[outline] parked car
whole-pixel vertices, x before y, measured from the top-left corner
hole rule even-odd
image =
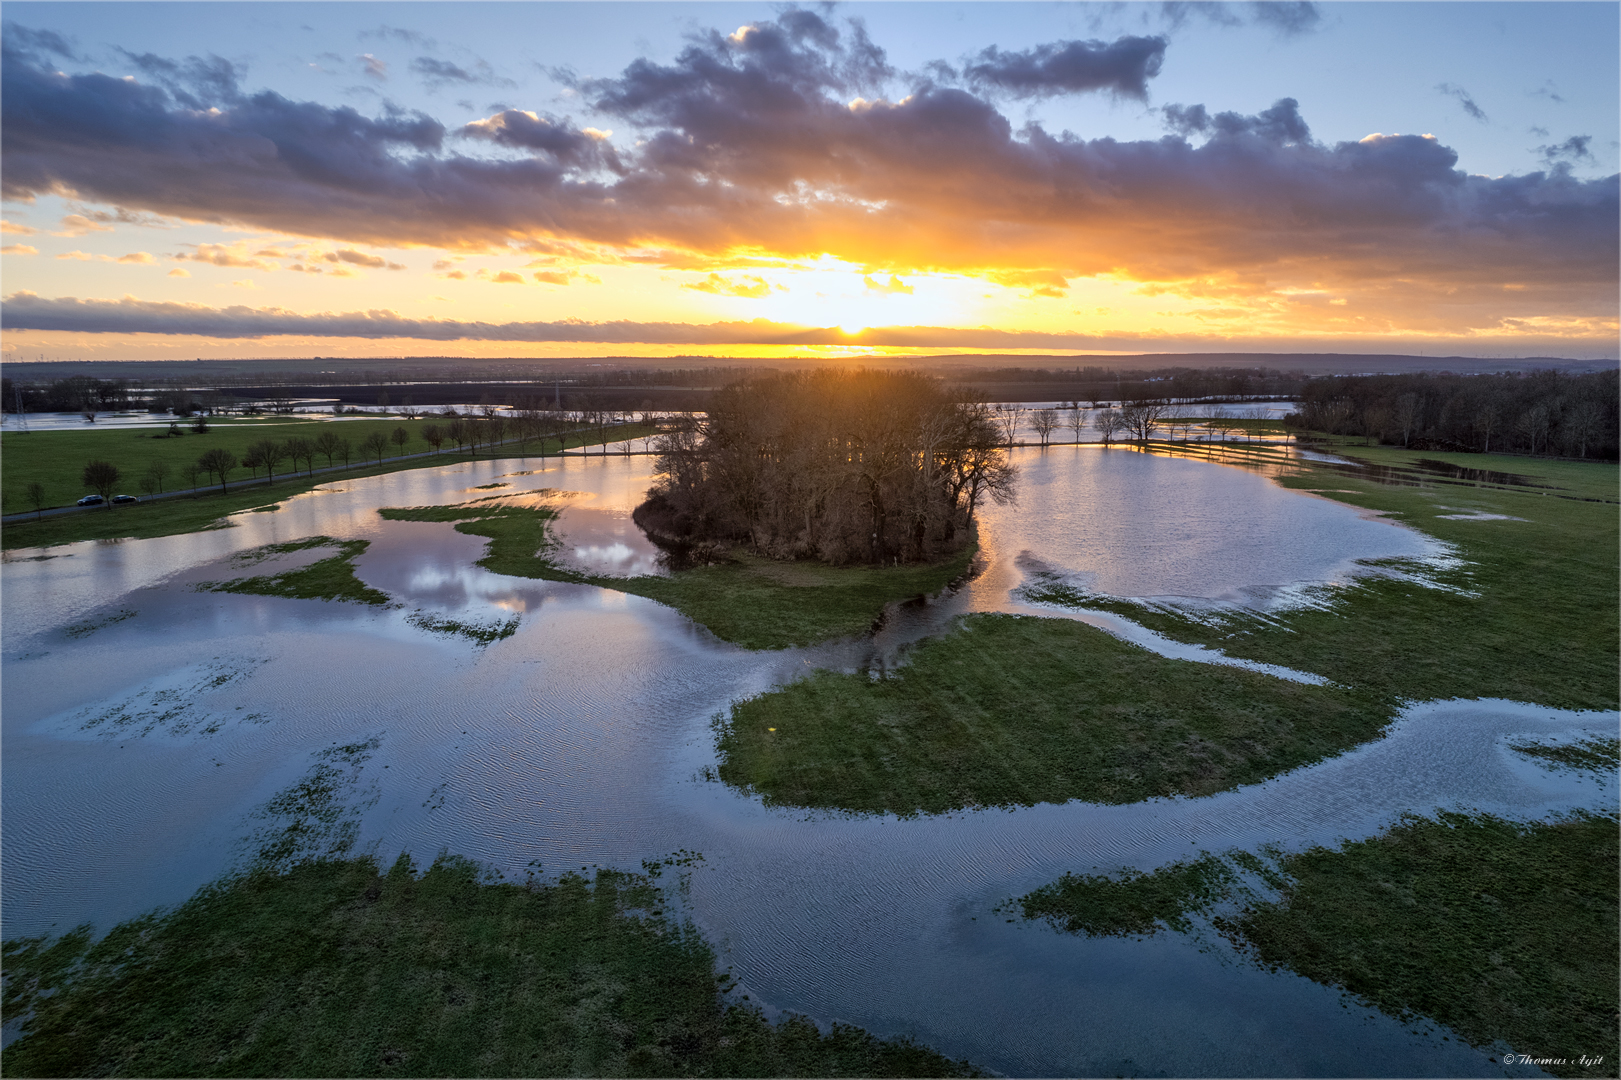
[[[126,494],[121,494],[113,498],[113,503],[118,504],[138,503],[138,497]]]
[[[81,498],[77,503],[78,506],[92,506],[102,504],[104,500],[101,495],[92,494]]]

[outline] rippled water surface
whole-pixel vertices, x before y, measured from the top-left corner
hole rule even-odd
[[[534,860],[550,873],[593,865],[633,868],[682,848],[701,851],[688,910],[756,1000],[888,1034],[906,1033],[993,1070],[1021,1074],[1493,1075],[1486,1055],[1402,1025],[1296,976],[1258,971],[1218,943],[1169,934],[1145,941],[1085,940],[1006,920],[992,908],[1068,870],[1148,868],[1197,852],[1275,843],[1291,848],[1374,832],[1406,811],[1470,806],[1523,817],[1614,799],[1593,781],[1543,770],[1505,749],[1511,737],[1614,729],[1614,716],[1575,715],[1501,702],[1446,703],[1415,708],[1382,740],[1328,762],[1216,797],[1105,807],[1077,803],[904,820],[773,811],[705,777],[715,762],[709,719],[728,705],[817,666],[864,664],[880,640],[756,654],[723,643],[668,608],[612,590],[502,577],[473,566],[485,542],[438,523],[382,521],[375,509],[509,495],[554,501],[564,556],[601,574],[651,571],[655,554],[627,520],[648,481],[647,457],[482,462],[373,477],[287,501],[278,512],[237,515],[235,528],[168,538],[14,553],[3,568],[4,916],[7,937],[112,921],[181,899],[246,856],[259,805],[304,774],[324,748],[378,739],[346,796],[367,845],[387,861],[404,849],[425,860],[444,847],[517,875]],[[1081,576],[1100,592],[1268,604],[1293,584],[1342,579],[1360,558],[1437,554],[1422,536],[1235,469],[1094,447],[1021,451],[1021,503],[985,512],[983,572],[955,596],[896,612],[880,636],[916,638],[964,610],[1025,610],[1011,595],[1032,565]],[[371,540],[356,572],[397,602],[390,609],[195,591],[196,583],[296,566],[319,551],[233,570],[230,555],[315,534]],[[517,633],[487,646],[425,627],[424,616],[489,626],[517,615]]]

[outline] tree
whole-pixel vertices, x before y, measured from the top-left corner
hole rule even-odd
[[[970,535],[975,506],[984,498],[1011,499],[1015,474],[989,407],[953,398],[938,382],[916,373],[822,369],[747,380],[716,391],[706,416],[677,418],[655,442],[657,481],[635,517],[649,535],[671,546],[746,544],[774,558],[813,558],[831,563],[916,561],[960,548]]]
[[[121,475],[117,467],[109,462],[98,459],[92,459],[83,467],[82,480],[85,485],[100,494],[109,506],[113,490],[118,483]]]
[[[1032,426],[1041,440],[1041,445],[1044,449],[1048,446],[1051,434],[1058,424],[1057,412],[1049,407],[1033,411],[1031,422]]]
[[[363,440],[362,445],[372,456],[376,457],[379,465],[387,449],[388,441],[387,437],[380,431],[373,431]]]
[[[321,432],[313,441],[314,448],[325,457],[330,468],[334,463],[333,459],[338,451],[341,439],[337,433],[329,429]]]
[[[197,459],[197,466],[206,473],[219,476],[223,493],[227,491],[226,482],[229,474],[238,467],[238,460],[234,454],[222,448],[215,448],[207,451]]]
[[[1122,427],[1141,442],[1146,442],[1158,425],[1167,407],[1164,403],[1148,401],[1128,403],[1122,407],[1119,414]]]
[[[275,440],[266,439],[256,442],[249,447],[247,453],[257,458],[258,462],[267,468],[268,479],[273,483],[274,479],[274,471],[277,465],[288,458],[289,454],[288,448],[282,443]]]
[[[1088,411],[1077,402],[1073,406],[1068,422],[1073,434],[1073,442],[1079,445],[1081,433],[1086,428],[1088,419]]]
[[[164,481],[170,471],[170,466],[166,462],[159,460],[153,460],[147,467],[146,474],[159,494],[164,492]]]
[[[47,494],[43,483],[36,481],[29,481],[25,488],[26,498],[36,511],[36,520],[41,519],[43,506],[47,500]]]
[[[285,445],[288,457],[292,460],[295,470],[300,462],[304,463],[308,475],[313,476],[313,458],[317,452],[312,440],[299,436],[287,438]]]
[[[998,405],[996,409],[994,419],[1002,433],[1007,447],[1012,449],[1016,437],[1020,418],[1024,410],[1016,405]]]
[[[1093,425],[1105,446],[1111,445],[1116,435],[1122,428],[1122,423],[1119,413],[1114,408],[1104,408],[1096,411],[1093,416]]]
[[[197,463],[193,462],[182,466],[180,473],[195,496],[198,484],[198,478],[202,474],[202,470]]]
[[[423,427],[420,433],[423,440],[431,446],[435,454],[439,453],[446,438],[444,430],[438,424],[428,424]]]
[[[390,435],[390,439],[395,445],[399,453],[403,454],[405,446],[408,444],[411,438],[411,433],[405,426],[400,426],[395,428]]]
[[[1403,446],[1408,446],[1413,432],[1417,427],[1422,414],[1422,406],[1419,397],[1413,393],[1404,393],[1397,398],[1393,416],[1394,421],[1401,431]]]
[[[350,463],[353,452],[353,446],[350,439],[339,437],[337,449],[335,452],[337,456],[342,458],[347,467]]]

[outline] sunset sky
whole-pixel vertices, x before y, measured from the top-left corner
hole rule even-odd
[[[320,3],[5,3],[3,43],[3,345],[5,360],[309,356],[857,355],[888,352],[1331,351],[1616,357],[1621,6],[1611,3],[960,4]]]

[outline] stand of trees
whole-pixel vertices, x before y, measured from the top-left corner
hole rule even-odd
[[[656,441],[658,479],[635,518],[651,537],[670,546],[746,544],[774,558],[812,558],[835,564],[929,560],[959,548],[970,539],[974,511],[987,497],[1001,503],[1012,499],[1015,475],[1004,448],[1006,441],[987,406],[953,397],[934,379],[906,372],[820,370],[751,379],[717,391],[706,417],[682,420]]]
[[[1618,454],[1618,414],[1621,410],[1621,377],[1614,371],[1571,376],[1553,370],[1521,374],[1463,376],[1446,374],[1352,376],[1312,380],[1303,391],[1299,411],[1288,419],[1302,427],[1420,449],[1512,453],[1617,460]]]

